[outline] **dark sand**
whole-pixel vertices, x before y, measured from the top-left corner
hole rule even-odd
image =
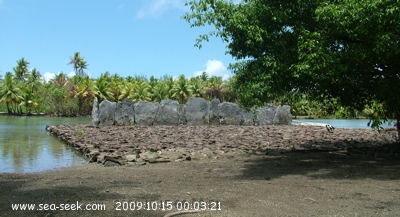
[[[89,163],[81,166],[33,174],[0,174],[0,216],[162,216],[173,211],[162,210],[159,205],[157,211],[115,211],[118,202],[143,201],[220,201],[221,210],[187,214],[182,216],[339,216],[400,216],[400,170],[399,145],[395,143],[395,133],[391,131],[379,134],[370,130],[347,130],[337,129],[332,133],[327,132],[325,128],[293,126],[239,127],[111,127],[95,128],[88,126],[57,126],[53,132],[68,143],[87,153],[92,153],[91,160],[94,155],[99,163]],[[11,203],[53,203],[58,205],[77,201],[82,204],[89,203],[100,203],[106,205],[106,211],[11,211]],[[139,157],[126,159],[131,154]]]

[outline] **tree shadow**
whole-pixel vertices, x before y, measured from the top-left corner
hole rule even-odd
[[[34,185],[35,180],[15,180],[9,179],[4,180],[0,175],[0,216],[44,216],[48,217],[55,216],[124,216],[146,216],[155,217],[161,216],[161,212],[144,210],[136,211],[138,210],[119,211],[115,210],[116,201],[124,201],[128,202],[133,201],[158,201],[161,195],[153,194],[145,194],[143,193],[135,194],[135,198],[132,198],[128,195],[118,193],[114,193],[93,187],[83,186],[65,187],[55,186],[51,186],[43,188],[36,188],[30,189],[28,186]],[[77,204],[77,202],[84,205],[81,206],[83,210],[74,211],[70,210],[66,211],[54,210],[48,210],[20,211],[12,210],[12,204],[35,204],[35,209],[39,208],[39,204],[53,204],[60,207],[60,204]],[[106,209],[107,210],[84,210],[86,205],[87,204],[104,204]]]
[[[344,148],[330,149],[292,150],[293,151],[281,150],[267,151],[267,154],[255,159],[247,160],[243,171],[239,178],[244,179],[268,180],[277,178],[288,175],[303,175],[311,178],[320,179],[363,179],[367,178],[379,180],[396,180],[400,179],[400,145],[396,143],[369,147],[363,144],[358,143],[355,145],[350,145]],[[333,144],[329,144],[330,147],[338,147],[341,145]],[[307,147],[311,146],[308,143]],[[323,146],[328,147],[326,144]]]

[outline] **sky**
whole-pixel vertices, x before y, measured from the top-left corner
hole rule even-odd
[[[226,45],[218,38],[213,38],[200,49],[194,46],[196,39],[200,34],[208,32],[212,28],[192,28],[182,17],[188,10],[184,5],[186,0],[98,0],[94,1],[74,0],[0,0],[0,76],[4,78],[5,72],[12,72],[18,60],[24,57],[30,64],[30,69],[36,68],[44,78],[49,79],[61,72],[72,75],[73,69],[68,63],[75,52],[79,52],[88,64],[87,72],[91,78],[97,78],[106,71],[123,77],[130,76],[153,76],[160,78],[165,75],[170,75],[176,77],[182,74],[188,77],[194,77],[205,70],[210,76],[221,76],[226,79],[233,74],[227,69],[229,64],[234,62],[233,58],[226,53]]]

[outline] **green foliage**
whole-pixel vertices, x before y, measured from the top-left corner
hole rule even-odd
[[[87,63],[84,59],[84,58],[80,56],[80,52],[76,52],[73,57],[70,57],[70,62],[68,63],[72,65],[76,75],[77,75],[77,78],[86,77],[87,77],[87,75],[85,71],[83,70],[87,69],[88,64]]]
[[[213,26],[214,30],[205,35],[200,35],[197,41],[199,48],[203,41],[208,41],[211,36],[219,37],[227,43],[227,52],[240,61],[231,67],[236,75],[235,88],[239,94],[239,101],[246,106],[261,105],[298,91],[319,103],[326,101],[335,101],[339,117],[353,110],[362,110],[368,102],[375,101],[385,105],[379,117],[384,119],[395,116],[400,122],[400,102],[398,92],[400,85],[400,1],[376,0],[361,1],[355,0],[322,1],[312,0],[303,1],[281,0],[245,0],[238,3],[222,0],[191,0],[187,4],[191,10],[184,17],[192,27]]]
[[[18,114],[22,113],[21,109],[19,105],[23,99],[21,95],[21,90],[18,85],[14,78],[13,74],[9,72],[7,72],[5,77],[4,82],[1,87],[0,94],[0,103],[5,103],[7,107],[7,110],[9,114]]]
[[[368,124],[369,126],[378,130],[382,130],[382,124],[388,121],[385,117],[384,114],[386,109],[385,109],[383,104],[378,102],[379,101],[374,100],[369,106],[368,104],[364,110],[364,113],[368,116],[370,120]]]
[[[134,102],[143,101],[151,101],[151,97],[150,86],[145,80],[140,80],[142,81],[138,81],[135,86],[134,91],[132,98],[132,99]]]
[[[253,91],[261,88],[252,88],[245,89],[237,88],[237,84],[236,80],[238,76],[234,76],[229,80],[224,80],[220,77],[208,76],[206,72],[197,77],[187,78],[182,75],[174,80],[172,76],[165,76],[158,79],[152,76],[148,81],[145,77],[139,76],[130,76],[123,78],[116,74],[111,75],[108,71],[104,73],[97,79],[90,79],[89,77],[75,76],[71,78],[67,77],[64,73],[60,73],[53,79],[49,82],[45,82],[41,79],[40,72],[34,69],[23,74],[24,79],[18,80],[13,73],[7,73],[4,79],[0,81],[0,105],[1,111],[7,111],[7,107],[10,114],[17,114],[37,112],[43,112],[57,116],[70,116],[89,115],[91,111],[94,97],[96,97],[100,100],[119,101],[126,98],[132,99],[135,103],[141,100],[148,101],[155,101],[159,102],[168,99],[176,99],[181,103],[185,103],[189,97],[203,97],[210,100],[216,98],[222,101],[238,102],[238,92],[242,93],[242,98],[239,100],[243,100],[243,94],[249,94],[249,102],[258,98],[254,96],[260,92]],[[313,117],[324,117],[337,115],[335,117],[350,117],[350,113],[343,112],[337,101],[320,101],[312,100],[309,95],[297,91],[293,91],[275,98],[271,94],[269,103],[280,104],[290,104],[294,115]],[[256,103],[263,105],[262,101]]]
[[[80,137],[84,137],[85,135],[84,131],[82,130],[78,130],[76,133],[77,136]]]
[[[110,87],[111,79],[108,72],[107,72],[103,74],[95,81],[94,86],[94,91],[95,97],[96,97],[101,101],[106,99],[110,99],[110,97],[112,94],[110,90]]]
[[[191,94],[190,88],[187,80],[184,75],[180,75],[178,79],[175,82],[172,89],[172,97],[179,100],[178,101],[182,104],[186,103],[185,102]]]

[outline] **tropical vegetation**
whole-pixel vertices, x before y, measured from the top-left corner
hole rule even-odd
[[[217,36],[227,43],[227,52],[239,61],[231,67],[237,77],[233,84],[240,95],[241,102],[246,105],[259,105],[269,101],[282,98],[299,103],[309,108],[322,103],[326,113],[332,105],[344,113],[363,110],[367,106],[373,126],[378,126],[387,119],[394,118],[400,121],[400,99],[399,95],[400,77],[400,2],[389,0],[305,0],[301,1],[285,0],[244,0],[240,1],[216,0],[191,0],[186,5],[191,9],[184,17],[192,27],[213,26],[214,30],[198,37],[197,44],[200,48],[203,41],[208,41],[210,37]],[[301,103],[312,99],[311,103]],[[297,109],[302,107],[293,106]]]
[[[51,81],[44,81],[38,70],[29,68],[29,62],[22,57],[11,72],[7,72],[0,81],[0,109],[9,113],[19,115],[26,113],[41,112],[59,116],[74,116],[90,114],[93,99],[116,101],[128,98],[136,102],[141,100],[158,102],[165,99],[174,99],[184,104],[190,97],[218,98],[222,101],[236,102],[247,108],[269,104],[290,104],[294,116],[327,117],[344,118],[366,116],[372,120],[371,126],[378,127],[383,122],[391,118],[400,119],[400,100],[398,90],[400,86],[400,1],[378,0],[359,1],[355,0],[307,0],[303,1],[281,0],[244,0],[240,1],[216,0],[193,0],[186,3],[190,10],[183,18],[193,27],[213,26],[214,30],[207,34],[200,35],[196,45],[199,47],[212,36],[218,37],[227,43],[227,52],[238,61],[230,66],[235,75],[228,80],[224,80],[220,77],[210,76],[206,73],[191,78],[181,75],[176,78],[166,75],[160,78],[137,76],[122,77],[105,71],[99,78],[89,78],[86,72],[88,64],[78,51],[69,60],[76,75],[72,78],[61,72]]]
[[[18,115],[38,113],[44,113],[56,116],[82,116],[91,114],[93,100],[95,97],[99,100],[120,101],[123,99],[128,98],[136,102],[141,101],[154,101],[158,102],[168,99],[174,99],[184,104],[190,97],[203,97],[209,99],[218,98],[222,101],[231,101],[236,102],[235,94],[230,93],[234,90],[229,90],[231,81],[222,79],[221,77],[209,76],[205,72],[201,75],[196,77],[188,78],[181,74],[177,79],[167,75],[160,78],[156,78],[152,76],[148,78],[141,76],[132,76],[122,77],[116,74],[112,74],[108,72],[102,73],[99,78],[89,78],[86,71],[88,64],[78,51],[69,59],[75,74],[72,78],[61,72],[49,81],[45,81],[37,69],[30,69],[30,64],[26,59],[22,58],[18,60],[12,72],[7,72],[3,78],[0,78],[0,111],[6,112],[12,115]]]
[[[167,75],[160,78],[137,76],[122,77],[108,72],[103,73],[97,78],[89,78],[85,72],[87,64],[83,57],[77,52],[71,59],[70,63],[76,73],[72,78],[61,72],[49,81],[45,81],[37,69],[29,69],[30,63],[23,58],[17,61],[12,73],[8,71],[4,77],[0,79],[0,111],[13,115],[18,115],[38,113],[43,113],[54,116],[85,116],[90,115],[94,97],[100,100],[119,101],[128,98],[135,102],[142,100],[158,102],[168,99],[173,99],[185,104],[190,97],[202,97],[210,100],[216,98],[222,101],[241,103],[244,96],[235,85],[237,75],[227,80],[223,80],[222,77],[210,76],[205,72],[198,76],[188,78],[181,74],[177,78]],[[292,112],[295,116],[318,117],[353,118],[379,114],[383,111],[382,104],[376,102],[374,107],[368,106],[360,110],[342,106],[337,100],[315,100],[308,94],[295,91],[265,102],[265,104],[291,104]]]

